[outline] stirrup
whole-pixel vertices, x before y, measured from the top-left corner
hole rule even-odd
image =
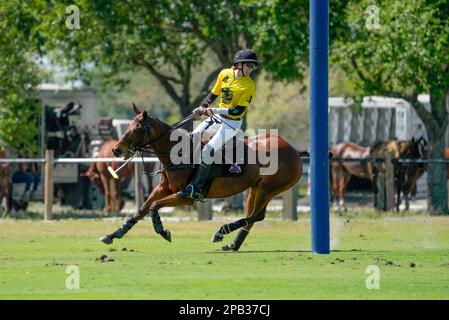
[[[195,192],[195,189],[193,185],[192,184],[188,184],[183,190],[178,192],[177,195],[181,197],[194,199],[195,200],[199,201],[203,200],[204,196],[199,192]]]

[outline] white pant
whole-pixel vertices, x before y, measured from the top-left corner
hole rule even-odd
[[[211,125],[210,123],[213,119],[209,118],[200,123],[197,127],[191,134],[203,134],[202,141],[204,136],[212,137],[208,143],[204,147],[201,153],[202,161],[207,164],[211,164],[213,161],[213,156],[223,145],[234,137],[238,132],[242,124],[242,120],[233,120],[225,118],[220,115],[215,115],[223,122],[219,123],[213,122]],[[210,154],[213,149],[214,153]]]

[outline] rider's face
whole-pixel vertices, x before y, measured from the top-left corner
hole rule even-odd
[[[250,75],[251,72],[256,69],[256,67],[255,63],[250,62],[246,62],[244,63],[243,64],[243,72],[244,76],[246,76]]]

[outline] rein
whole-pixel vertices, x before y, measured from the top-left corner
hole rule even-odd
[[[155,176],[163,172],[167,168],[162,168],[162,164],[160,164],[160,169],[156,171],[152,172],[147,172],[145,168],[145,164],[144,160],[143,151],[151,154],[156,155],[155,151],[151,150],[151,145],[158,141],[162,138],[168,134],[181,127],[185,124],[193,119],[196,116],[192,114],[185,118],[173,124],[170,129],[148,143],[144,146],[137,146],[132,142],[127,139],[123,139],[125,143],[129,144],[129,148],[133,153],[139,152],[141,156],[143,168],[144,170],[144,174],[150,176]],[[144,127],[144,135],[148,135],[150,130],[150,126],[147,120],[143,123]],[[168,156],[170,153],[161,153]]]

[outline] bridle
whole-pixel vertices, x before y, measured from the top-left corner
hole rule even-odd
[[[145,111],[143,114],[143,121],[139,122],[142,127],[141,139],[131,139],[125,135],[121,140],[128,145],[128,150],[125,154],[125,160],[133,156],[137,153],[140,153],[145,174],[152,176],[156,175],[164,171],[164,168],[152,173],[148,173],[145,169],[145,163],[143,153],[146,152],[155,155],[157,155],[152,146],[153,145],[164,137],[193,119],[196,116],[192,114],[181,120],[171,125],[171,128],[157,137],[145,144],[141,144],[141,140],[150,135],[150,118]],[[170,155],[169,153],[159,152],[157,153],[165,155]]]

